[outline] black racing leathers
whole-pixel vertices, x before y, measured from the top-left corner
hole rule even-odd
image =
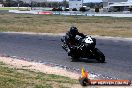
[[[67,46],[68,50],[67,48],[68,54],[68,55],[71,54],[72,51],[71,52],[71,48],[73,50],[76,49],[77,45],[79,41],[77,39],[76,41],[76,37],[75,39],[76,35],[80,36],[83,38],[86,36],[82,33],[79,33],[79,32],[75,35],[74,36],[70,36],[72,35],[68,32],[67,34],[66,32],[65,40],[68,47]]]

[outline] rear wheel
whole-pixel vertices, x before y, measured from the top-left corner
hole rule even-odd
[[[95,48],[95,52],[96,60],[101,63],[104,63],[105,61],[105,56],[104,55],[99,49]]]

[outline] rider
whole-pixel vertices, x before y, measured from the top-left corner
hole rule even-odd
[[[67,51],[69,56],[71,53],[71,48],[74,49],[76,49],[77,43],[77,41],[75,37],[77,36],[75,35],[81,36],[83,38],[86,36],[82,33],[79,33],[77,28],[73,26],[72,26],[68,32],[67,31],[65,39],[66,41],[67,46],[68,44]]]

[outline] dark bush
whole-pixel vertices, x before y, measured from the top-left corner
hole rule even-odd
[[[63,11],[62,8],[58,8],[58,11]]]
[[[77,9],[75,8],[73,8],[72,11],[77,11]]]
[[[78,10],[84,12],[86,11],[86,8],[84,7],[82,7]]]
[[[129,8],[129,11],[132,11],[132,8]]]
[[[95,8],[95,12],[99,12],[99,8]]]
[[[53,8],[52,11],[64,11],[60,8]]]
[[[57,8],[53,8],[52,11],[57,11]]]

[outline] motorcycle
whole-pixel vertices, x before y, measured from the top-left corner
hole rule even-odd
[[[97,48],[95,47],[96,45],[96,39],[91,37],[92,36],[85,36],[84,38],[77,36],[75,38],[78,42],[77,47],[70,47],[71,53],[69,56],[73,57],[70,59],[74,60],[78,60],[80,58],[95,58],[98,62],[103,63],[105,62],[105,57],[103,53]],[[69,48],[67,44],[66,45],[66,40],[64,39],[66,39],[64,35],[62,39],[61,37],[61,40],[63,44],[62,43],[62,47],[67,53],[67,49]]]

